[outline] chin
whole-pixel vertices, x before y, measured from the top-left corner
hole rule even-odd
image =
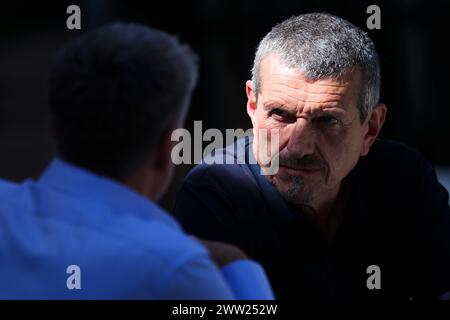
[[[272,179],[271,183],[274,185],[285,200],[291,203],[301,205],[310,203],[314,200],[317,193],[310,189],[305,186],[303,179],[295,183],[291,182],[290,183],[282,182],[276,179]]]

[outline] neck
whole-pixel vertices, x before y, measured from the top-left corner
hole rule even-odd
[[[300,206],[302,212],[315,221],[324,236],[328,242],[332,242],[341,224],[344,213],[344,210],[347,203],[348,193],[348,187],[346,183],[342,183],[332,190],[323,195],[318,199],[309,203]]]
[[[158,197],[158,189],[154,186],[156,185],[150,182],[154,181],[153,176],[149,171],[142,168],[135,173],[131,176],[123,180],[122,183],[132,189],[139,194],[153,201],[156,201]]]

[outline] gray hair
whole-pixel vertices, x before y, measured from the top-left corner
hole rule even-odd
[[[358,106],[361,124],[379,100],[380,82],[380,74],[379,59],[374,44],[364,31],[343,19],[326,13],[311,13],[292,17],[277,25],[261,40],[257,49],[252,70],[252,77],[256,97],[261,88],[260,66],[263,59],[270,54],[276,54],[290,68],[294,68],[307,78],[313,80],[328,78],[338,78],[347,72],[357,69],[362,73],[363,81]]]

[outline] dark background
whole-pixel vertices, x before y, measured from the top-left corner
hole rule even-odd
[[[47,80],[52,58],[64,42],[86,30],[117,20],[138,22],[169,31],[191,46],[201,57],[200,81],[194,96],[186,127],[191,129],[194,120],[203,120],[203,130],[210,128],[250,128],[245,110],[245,81],[249,78],[254,51],[260,39],[277,23],[293,15],[315,11],[332,13],[345,18],[368,32],[376,45],[381,59],[382,77],[381,100],[388,105],[388,117],[382,132],[382,137],[402,141],[420,150],[435,165],[450,165],[450,109],[448,103],[450,65],[448,52],[450,3],[443,1],[342,1],[320,0],[227,1],[223,0],[163,1],[114,1],[93,0],[89,1],[59,1],[59,4],[39,2],[31,3],[18,1],[0,6],[0,177],[16,181],[38,177],[53,156],[53,144],[50,133],[47,98]],[[66,29],[66,9],[71,3],[81,6],[82,31]],[[381,30],[366,30],[367,8],[371,3],[381,7]],[[190,166],[180,166],[168,194],[161,202],[164,207],[171,209],[174,193]]]

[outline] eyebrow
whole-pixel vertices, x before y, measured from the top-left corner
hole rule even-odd
[[[316,117],[330,115],[343,117],[347,114],[346,110],[340,107],[335,106],[333,107],[325,107],[311,112],[311,116]],[[275,101],[268,101],[264,103],[263,104],[263,109],[266,111],[270,111],[274,109],[280,109],[290,114],[296,114],[296,111],[294,111],[290,108],[283,104]]]
[[[273,101],[270,101],[263,103],[263,108],[266,112],[267,111],[274,109],[281,109],[287,112],[290,112],[290,114],[292,110],[285,105],[284,104]]]
[[[311,114],[316,117],[321,116],[331,115],[335,116],[337,115],[342,117],[346,115],[346,110],[341,108],[337,108],[336,107],[332,108],[327,108],[314,111]]]

